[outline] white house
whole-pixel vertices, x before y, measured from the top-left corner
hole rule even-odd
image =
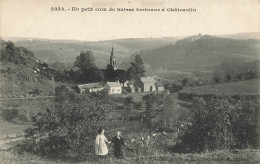
[[[107,82],[104,87],[107,91],[109,95],[110,94],[121,94],[122,92],[122,87],[119,82],[120,81],[116,82]]]
[[[81,94],[88,93],[94,93],[92,92],[96,93],[102,90],[103,88],[104,90],[104,88],[101,83],[90,83],[86,84],[78,85],[79,90]]]

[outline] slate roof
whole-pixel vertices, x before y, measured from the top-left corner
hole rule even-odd
[[[109,87],[121,87],[120,83],[118,82],[108,82],[107,85],[108,83]]]
[[[129,85],[129,89],[130,87],[133,91],[135,88],[135,86],[131,85]]]
[[[144,83],[156,83],[156,81],[153,77],[149,76],[145,77],[141,77],[140,80]]]
[[[160,82],[156,82],[156,86],[159,87],[164,87],[164,85]]]
[[[85,89],[98,88],[103,88],[102,84],[98,83],[91,83],[87,84],[82,84],[77,86],[81,89]]]

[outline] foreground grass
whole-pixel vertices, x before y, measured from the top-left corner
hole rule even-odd
[[[86,163],[177,163],[181,163],[198,164],[196,163],[205,164],[223,164],[246,163],[251,164],[260,162],[260,150],[252,149],[246,149],[244,150],[231,150],[233,151],[225,150],[217,151],[209,153],[195,154],[164,154],[149,156],[140,156],[133,158],[128,158],[121,160],[116,159],[112,157],[107,157],[109,158],[99,161],[91,161],[79,162],[83,164]],[[46,159],[26,152],[18,154],[15,150],[10,149],[12,150],[0,151],[0,155],[1,163],[36,163],[40,164],[45,163],[55,164],[60,163],[68,163],[70,162],[65,162],[61,160],[52,160]]]

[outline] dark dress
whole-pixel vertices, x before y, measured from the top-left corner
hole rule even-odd
[[[119,140],[116,135],[112,140],[112,141],[114,144],[114,156],[117,158],[124,158],[123,145],[124,147],[124,141],[122,137],[121,136]]]

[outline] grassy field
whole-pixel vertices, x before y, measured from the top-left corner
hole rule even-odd
[[[167,164],[165,163],[181,164],[179,163],[186,164],[245,164],[243,163],[252,164],[259,162],[260,151],[256,150],[246,149],[248,150],[218,151],[209,153],[195,154],[164,154],[153,156],[144,156],[146,157],[141,156],[133,158],[126,158],[122,160],[119,160],[112,157],[109,157],[100,161],[90,161],[78,162],[82,164],[91,163],[98,163],[96,164],[102,163],[106,164],[123,163],[127,164],[138,163],[143,163],[147,164],[154,163],[160,163]],[[66,163],[70,163],[66,161],[45,159],[29,153],[18,153],[14,150],[8,150],[6,151],[1,151],[0,154],[1,163],[36,163],[40,164],[47,163],[51,164]]]
[[[22,110],[28,110],[34,113],[39,112],[44,105],[52,104],[54,102],[54,98],[52,97],[44,97],[32,98],[28,97],[30,98],[13,99],[3,100],[0,102],[1,104],[1,108],[14,108]]]
[[[254,79],[250,80],[236,82],[232,82],[220,84],[212,86],[212,85],[203,86],[193,87],[189,87],[184,89],[184,92],[188,93],[207,94],[214,94],[218,95],[222,94],[229,95],[237,95],[235,94],[244,95],[253,95],[260,94],[259,86],[260,84],[260,79]]]
[[[30,125],[30,123],[22,124],[16,124],[5,121],[0,121],[1,126],[0,127],[0,137],[7,136],[5,135],[21,134],[23,133],[25,129],[27,129]]]

